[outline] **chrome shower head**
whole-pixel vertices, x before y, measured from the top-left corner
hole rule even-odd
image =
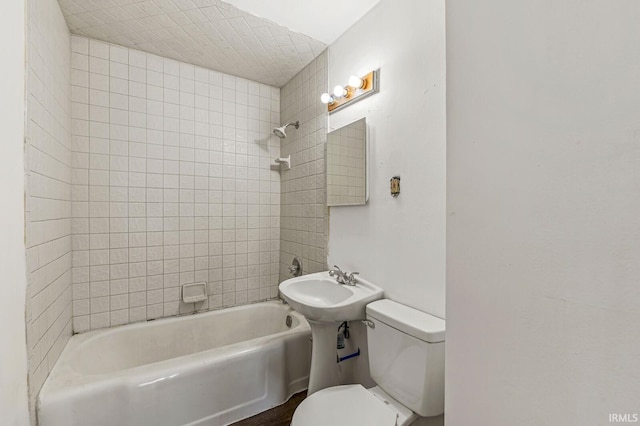
[[[286,138],[285,127],[279,127],[273,129],[273,133],[280,138]]]
[[[286,128],[291,125],[295,126],[296,129],[300,128],[299,127],[299,121],[294,122],[296,123],[288,123],[280,127],[277,127],[273,129],[273,133],[280,138],[286,138]]]

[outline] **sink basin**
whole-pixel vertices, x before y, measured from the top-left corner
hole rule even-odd
[[[282,296],[294,309],[309,319],[317,321],[352,321],[365,319],[365,306],[369,303],[383,297],[383,289],[359,277],[355,286],[342,285],[337,283],[335,277],[330,277],[327,271],[289,279],[281,283],[279,289]]]

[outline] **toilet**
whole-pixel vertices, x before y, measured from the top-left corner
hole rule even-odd
[[[420,416],[427,417],[436,416],[444,413],[444,361],[445,321],[441,319],[388,299],[383,299],[370,303],[366,307],[368,349],[370,374],[377,386],[367,389],[358,384],[331,387],[315,392],[304,400],[295,411],[291,426],[352,426],[356,425],[379,426],[408,426]]]

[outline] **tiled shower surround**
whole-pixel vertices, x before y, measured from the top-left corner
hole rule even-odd
[[[326,270],[327,249],[328,209],[326,205],[326,174],[325,170],[327,107],[318,101],[322,93],[327,91],[327,51],[325,50],[281,89],[282,96],[281,113],[283,123],[300,121],[300,129],[287,128],[287,138],[281,140],[281,150],[283,158],[291,154],[292,170],[282,172],[281,222],[280,281],[291,277],[287,269],[294,257],[302,258],[304,274]]]
[[[27,272],[26,327],[29,374],[29,398],[32,423],[35,423],[35,404],[38,393],[72,333],[72,299],[71,206],[70,69],[70,35],[56,0],[40,0],[27,2],[27,51],[25,171],[26,248]]]
[[[25,234],[27,269],[26,323],[31,421],[36,422],[35,406],[38,393],[72,333],[186,313],[260,301],[276,297],[278,282],[289,277],[286,269],[294,255],[303,258],[305,274],[326,269],[326,237],[327,217],[324,164],[326,133],[326,109],[316,100],[327,87],[327,56],[325,51],[281,89],[274,87],[100,41],[71,35],[56,0],[28,1],[25,155]],[[208,300],[197,304],[184,304],[179,301],[181,283],[207,282]],[[300,120],[301,126],[282,141],[270,132],[283,122]],[[292,154],[293,169],[280,172],[272,160]]]
[[[73,323],[76,332],[196,311],[237,305],[276,297],[279,276],[280,224],[280,173],[270,165],[280,156],[280,140],[271,133],[273,127],[280,124],[280,89],[187,64],[83,37],[71,36],[72,147]],[[180,285],[195,282],[207,282],[209,300],[196,304],[180,303]]]

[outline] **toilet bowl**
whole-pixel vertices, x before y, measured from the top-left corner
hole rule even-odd
[[[366,306],[370,374],[377,386],[367,389],[358,384],[336,386],[317,391],[305,399],[297,408],[292,419],[291,426],[408,426],[419,416],[430,417],[444,413],[444,351],[445,321],[428,314],[384,298]]]

